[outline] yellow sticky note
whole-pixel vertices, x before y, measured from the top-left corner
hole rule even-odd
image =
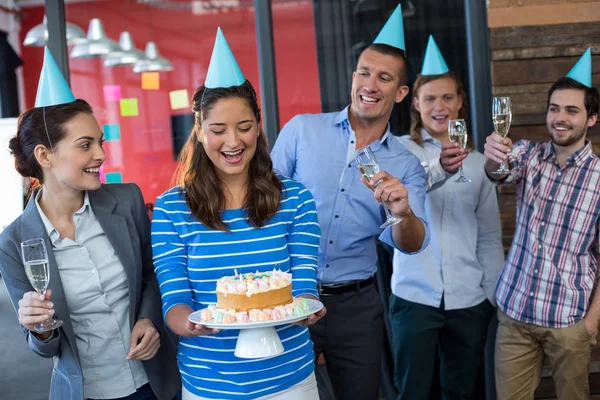
[[[169,93],[171,106],[173,110],[177,109],[190,108],[188,92],[186,88],[181,90],[172,91]]]
[[[142,75],[142,89],[147,90],[159,90],[160,86],[159,72],[143,72]]]
[[[135,98],[130,98],[126,99],[121,99],[120,102],[120,106],[121,116],[125,117],[130,116],[137,116],[139,115],[138,108],[138,100]]]

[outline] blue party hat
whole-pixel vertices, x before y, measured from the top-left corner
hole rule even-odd
[[[592,88],[592,63],[591,50],[592,49],[588,48],[577,62],[566,76],[588,87]]]
[[[432,35],[430,34],[426,50],[422,68],[421,75],[439,75],[447,73],[449,69]]]
[[[398,5],[385,24],[374,41],[373,44],[385,44],[405,51],[405,47],[402,12],[400,3]]]
[[[224,88],[234,86],[240,86],[245,82],[245,78],[241,71],[237,62],[219,26],[217,33],[209,67],[206,78],[205,87],[210,88],[216,88],[220,87]]]
[[[49,49],[45,46],[44,51],[44,60],[42,69],[39,80],[35,104],[35,107],[44,107],[67,103],[75,101],[75,98],[64,77],[57,65]]]

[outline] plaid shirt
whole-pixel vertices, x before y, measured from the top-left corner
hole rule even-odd
[[[592,298],[598,270],[598,255],[600,200],[600,160],[593,154],[590,142],[571,156],[562,169],[557,162],[551,142],[545,143],[534,143],[523,140],[516,144],[510,157],[512,172],[505,182],[515,184],[517,194],[516,227],[512,245],[498,283],[496,294],[498,307],[513,319],[545,327],[556,328],[570,326],[585,316]]]

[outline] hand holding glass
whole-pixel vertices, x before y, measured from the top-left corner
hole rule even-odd
[[[510,128],[512,118],[511,107],[511,102],[509,97],[494,97],[493,101],[492,112],[495,131],[499,133],[503,138],[507,136]],[[502,162],[498,170],[492,172],[492,174],[497,174],[501,175],[506,174],[510,174],[510,171],[507,167],[505,162]]]
[[[449,120],[448,127],[449,141],[458,143],[462,149],[466,149],[468,137],[467,132],[466,124],[464,119],[458,119],[454,120]],[[471,182],[471,179],[465,177],[463,171],[462,164],[459,170],[460,174],[459,178],[454,182],[456,183]]]
[[[358,168],[362,176],[369,182],[375,174],[379,172],[379,167],[374,152],[367,146],[355,151],[355,159],[358,165]],[[384,229],[390,226],[398,223],[404,220],[400,217],[397,217],[392,214],[384,202],[382,202],[387,218],[385,222],[379,228]],[[380,182],[377,182],[374,186],[375,189]]]
[[[21,245],[22,257],[26,274],[31,284],[36,291],[41,294],[45,294],[49,281],[49,272],[48,257],[44,241],[40,237],[22,242]],[[62,326],[64,321],[51,318],[33,327],[38,332],[47,332]]]

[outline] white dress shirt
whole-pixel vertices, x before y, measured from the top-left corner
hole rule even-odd
[[[504,254],[501,239],[501,227],[495,187],[486,176],[483,167],[485,159],[481,153],[473,150],[463,162],[464,174],[473,181],[469,183],[454,183],[459,175],[445,173],[439,162],[442,144],[422,129],[423,145],[418,145],[407,136],[397,138],[405,147],[419,158],[427,173],[427,189],[426,208],[430,216],[431,236],[430,245],[419,254],[404,254],[395,250],[393,263],[392,292],[397,296],[406,300],[439,308],[443,296],[445,309],[449,310],[470,308],[487,299],[495,305],[495,287],[504,263]]]

